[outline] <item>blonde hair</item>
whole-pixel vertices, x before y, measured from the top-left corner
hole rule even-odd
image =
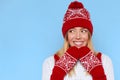
[[[70,46],[67,40],[67,36],[66,34],[64,41],[63,47],[57,52],[57,55],[60,57],[64,55],[64,54]],[[94,52],[96,53],[94,50],[93,44],[92,43],[91,34],[89,33],[88,32],[89,38],[87,46],[89,48]],[[69,73],[69,74],[67,75],[72,76],[72,74],[75,74],[74,67]]]

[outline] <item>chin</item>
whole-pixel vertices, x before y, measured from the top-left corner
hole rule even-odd
[[[86,45],[74,45],[78,48],[80,48],[84,46]]]
[[[76,46],[77,48],[81,48],[83,46]]]

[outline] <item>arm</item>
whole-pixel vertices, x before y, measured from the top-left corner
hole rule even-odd
[[[114,80],[114,76],[113,65],[111,59],[107,56],[103,54],[102,54],[101,58],[102,60],[103,66],[107,79],[108,80]]]
[[[85,47],[80,48],[79,52],[80,54],[80,61],[83,66],[91,75],[93,79],[94,80],[107,80],[106,77],[105,72],[104,74],[104,70],[101,60],[97,57],[99,56],[95,56],[94,52],[92,52],[89,48],[85,46]]]
[[[48,57],[43,63],[42,68],[42,80],[50,80],[50,77],[52,73],[52,70],[54,66],[54,56],[50,56],[52,57]]]
[[[79,52],[78,48],[74,47],[70,47],[58,61],[56,61],[55,65],[52,72],[50,80],[63,80],[65,75],[74,67],[76,63],[79,58],[79,57],[78,53],[79,55],[78,50]]]

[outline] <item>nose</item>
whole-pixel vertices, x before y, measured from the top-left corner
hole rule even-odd
[[[81,37],[79,30],[77,33],[76,31],[76,38],[78,41]]]

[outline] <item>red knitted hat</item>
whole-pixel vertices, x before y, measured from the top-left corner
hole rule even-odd
[[[93,27],[90,19],[90,15],[88,11],[86,10],[81,2],[75,1],[73,2],[71,2],[68,8],[68,10],[67,10],[63,20],[62,33],[65,38],[65,36],[66,32],[70,29],[76,27],[82,27],[87,28],[90,32],[92,36],[93,31]]]

